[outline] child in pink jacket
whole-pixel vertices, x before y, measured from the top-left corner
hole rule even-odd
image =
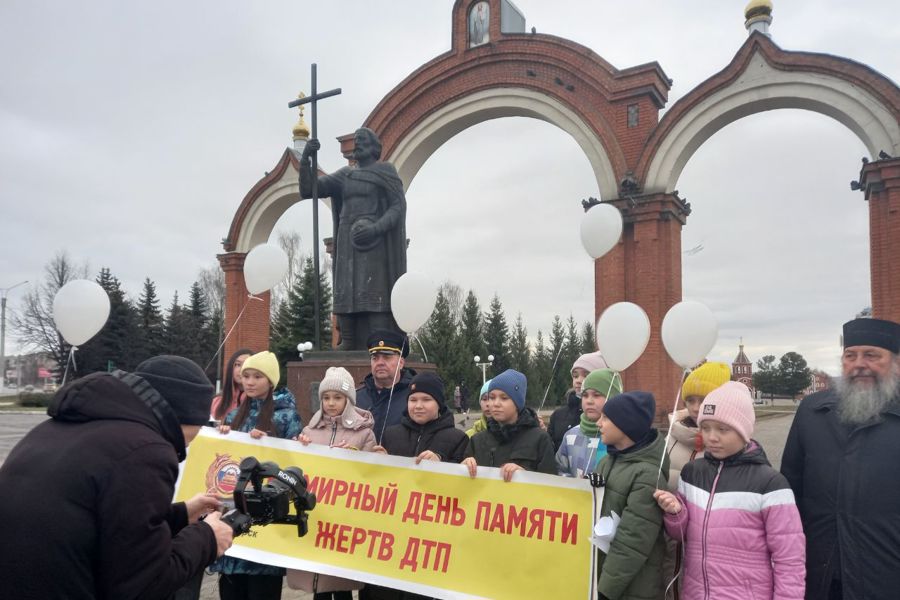
[[[377,445],[373,431],[374,419],[369,411],[355,407],[356,391],[352,375],[343,367],[329,367],[318,389],[321,407],[312,417],[309,424],[296,439],[306,446],[311,443],[356,450],[371,451]],[[338,577],[299,570],[287,569],[287,580],[289,587],[314,593],[314,600],[352,600],[352,590],[360,589],[363,583]]]
[[[660,489],[654,495],[665,514],[665,527],[670,536],[683,541],[685,550],[682,600],[709,599],[803,600],[805,588],[805,540],[793,493],[785,478],[770,465],[762,449],[751,437],[755,421],[752,399],[746,386],[738,382],[728,382],[708,394],[701,406],[698,422],[705,447],[704,457],[688,463],[682,470],[676,495]]]

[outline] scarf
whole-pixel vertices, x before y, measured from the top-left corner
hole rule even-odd
[[[579,427],[581,431],[585,436],[590,437],[598,437],[599,429],[597,423],[588,419],[586,415],[582,413],[580,418],[580,422]]]

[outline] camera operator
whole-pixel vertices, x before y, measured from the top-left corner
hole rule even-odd
[[[34,428],[14,448],[0,469],[0,522],[4,523],[0,555],[0,598],[145,599],[167,598],[232,545],[232,529],[213,511],[220,504],[214,497],[199,495],[184,503],[171,504],[179,463],[185,456],[186,448],[209,417],[213,389],[202,370],[191,360],[174,356],[159,356],[142,362],[134,372],[94,373],[68,384],[55,395],[47,411],[51,418]]]

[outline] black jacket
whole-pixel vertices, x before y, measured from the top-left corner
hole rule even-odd
[[[839,422],[836,412],[838,398],[831,390],[811,394],[802,400],[789,433],[782,460],[781,470],[794,491],[807,539],[807,576],[806,599],[827,598],[832,579],[841,579],[844,600],[895,598],[900,594],[900,408],[896,403],[884,413],[880,423],[850,429]]]
[[[0,510],[4,541],[0,545],[0,598],[132,599],[166,598],[215,559],[217,546],[212,529],[203,523],[188,525],[185,504],[171,504],[179,466],[175,446],[185,446],[180,427],[163,427],[143,399],[128,384],[111,374],[99,373],[81,379],[59,390],[47,411],[52,418],[35,427],[13,449],[0,469],[0,489],[4,490]]]
[[[374,419],[374,432],[377,443],[381,444],[384,431],[388,427],[399,424],[402,415],[406,410],[410,384],[417,371],[404,367],[401,371],[401,375],[391,394],[391,388],[379,389],[376,385],[371,373],[365,377],[362,384],[357,389],[356,403],[357,407],[371,412]]]
[[[581,399],[575,394],[574,390],[570,390],[567,395],[566,400],[566,405],[557,408],[551,415],[547,431],[553,441],[554,447],[554,452],[558,450],[567,431],[573,427],[580,424],[581,414],[582,414]]]
[[[535,412],[527,407],[520,411],[517,422],[510,425],[501,425],[493,419],[488,419],[488,429],[473,436],[466,451],[466,456],[473,456],[479,466],[498,467],[510,462],[515,463],[527,470],[541,472],[556,475],[557,471],[552,440],[539,426]]]
[[[399,456],[414,457],[426,450],[431,450],[440,456],[443,462],[460,463],[465,456],[465,452],[469,442],[468,436],[462,431],[456,428],[453,414],[450,410],[446,411],[436,419],[423,425],[418,425],[406,414],[402,415],[400,424],[388,427],[383,437],[382,444],[389,454]]]

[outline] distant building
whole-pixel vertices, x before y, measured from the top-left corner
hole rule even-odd
[[[802,394],[806,395],[821,391],[828,389],[832,386],[832,378],[826,373],[817,369],[811,370],[810,381],[810,385],[803,390]]]
[[[739,351],[735,359],[732,363],[732,380],[740,382],[744,384],[750,389],[751,393],[755,393],[752,376],[753,374],[753,365],[744,352],[744,346],[742,340],[739,346]]]

